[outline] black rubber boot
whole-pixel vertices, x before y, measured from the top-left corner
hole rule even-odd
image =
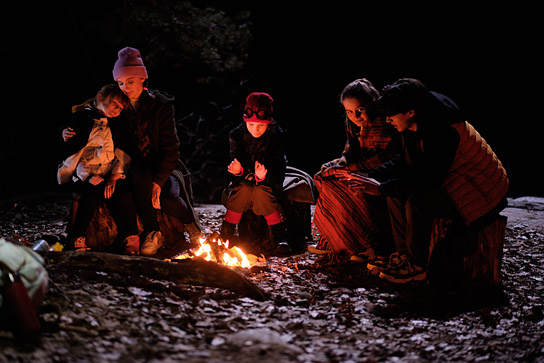
[[[224,241],[229,240],[229,242],[235,242],[233,241],[237,238],[236,235],[236,225],[225,221],[223,221],[220,231],[221,239]]]
[[[287,256],[292,254],[292,250],[287,240],[287,235],[284,222],[273,225],[269,225],[272,233],[273,242],[276,243],[272,253],[277,256]]]

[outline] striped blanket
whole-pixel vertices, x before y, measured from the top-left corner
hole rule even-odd
[[[385,198],[361,193],[355,194],[348,187],[347,183],[336,178],[329,170],[336,168],[344,168],[354,171],[365,171],[373,168],[392,158],[400,149],[398,134],[382,119],[376,119],[371,122],[365,122],[360,129],[346,119],[346,130],[347,142],[341,158],[330,161],[323,166],[322,171],[313,176],[318,194],[312,228],[314,240],[318,242],[318,247],[326,250],[333,254],[341,254],[354,255],[362,252],[369,248],[373,248],[377,254],[388,255],[389,251],[394,246],[387,207]]]
[[[347,186],[346,182],[338,179],[322,177],[319,172],[314,179],[319,195],[316,205],[312,228],[313,236],[320,249],[326,249],[329,253],[355,255],[364,251],[369,248],[373,248],[377,254],[388,255],[390,249],[393,245],[390,222],[385,198],[360,193],[355,195]]]

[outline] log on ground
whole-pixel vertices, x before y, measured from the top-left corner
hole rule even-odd
[[[66,252],[49,252],[47,258],[54,267],[62,269],[77,269],[119,273],[124,274],[136,274],[159,280],[167,280],[173,282],[212,287],[223,288],[260,301],[268,300],[268,294],[255,284],[249,280],[245,276],[226,266],[200,259],[187,259],[176,262],[170,262],[142,256],[127,256],[95,252],[79,252],[70,251]]]

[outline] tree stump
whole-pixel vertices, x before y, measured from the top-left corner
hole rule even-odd
[[[499,285],[501,281],[500,271],[502,263],[504,238],[507,217],[500,215],[497,219],[477,233],[471,230],[461,221],[449,219],[435,219],[429,250],[429,280],[454,281],[464,283],[470,283],[492,285]]]

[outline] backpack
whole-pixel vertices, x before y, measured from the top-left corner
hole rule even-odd
[[[48,275],[47,271],[43,265],[44,261],[36,252],[24,246],[0,238],[0,293],[0,310],[3,316],[7,318],[9,326],[16,336],[20,336],[39,333],[40,327],[36,312],[43,300],[48,288]]]

